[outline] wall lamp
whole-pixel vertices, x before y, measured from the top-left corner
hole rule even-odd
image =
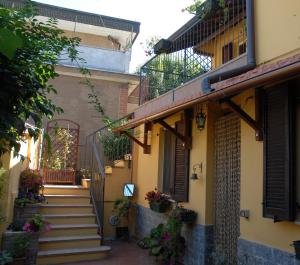
[[[196,117],[196,121],[197,127],[199,130],[203,130],[205,128],[206,116],[202,109],[202,105],[201,108],[200,112],[197,113]]]
[[[200,170],[201,175],[202,173],[202,161],[201,163],[195,164],[193,166],[193,172],[191,176],[191,180],[192,180],[194,181],[199,179],[197,174],[196,172],[197,166]]]

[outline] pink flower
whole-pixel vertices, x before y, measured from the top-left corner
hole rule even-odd
[[[43,232],[47,233],[48,232],[52,229],[51,225],[49,223],[45,225]]]
[[[32,232],[31,227],[31,226],[28,222],[26,223],[25,223],[23,227],[23,231],[30,232]]]
[[[171,234],[168,232],[164,232],[164,234],[162,236],[162,240],[165,241],[169,241],[171,238]]]

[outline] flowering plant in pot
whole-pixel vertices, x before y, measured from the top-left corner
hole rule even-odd
[[[161,213],[166,212],[169,208],[171,204],[170,200],[170,196],[166,194],[162,193],[156,189],[155,190],[147,192],[146,195],[145,200],[148,200],[149,204],[151,210]]]
[[[45,198],[43,194],[40,194],[40,192],[43,188],[42,179],[41,175],[29,169],[25,169],[27,170],[22,171],[20,175],[19,191],[18,196],[15,200],[14,215],[14,220],[20,220],[25,221],[31,218],[38,213],[39,203],[45,202]]]
[[[181,230],[182,224],[180,220],[176,217],[170,216],[166,224],[160,224],[156,227],[152,229],[150,235],[142,240],[140,244],[144,248],[149,249],[149,256],[156,256],[159,261],[163,264],[170,265],[170,264],[175,265],[183,265],[183,259],[185,251],[185,239],[181,235]]]

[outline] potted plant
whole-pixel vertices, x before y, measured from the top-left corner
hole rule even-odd
[[[183,265],[183,259],[185,251],[185,239],[181,235],[181,231],[182,223],[177,217],[171,216],[168,219],[167,224],[160,224],[156,227],[152,229],[150,235],[144,238],[139,245],[144,248],[149,249],[149,256],[156,256],[159,261],[163,264]]]
[[[170,200],[170,196],[167,195],[158,191],[156,189],[153,191],[149,191],[146,195],[145,200],[148,200],[149,204],[151,210],[161,213],[162,213],[166,212],[169,208],[171,204]]]
[[[21,236],[27,235],[30,241],[29,243],[29,247],[26,252],[26,258],[25,265],[33,265],[36,263],[36,259],[38,250],[38,239],[40,234],[49,231],[51,228],[50,224],[43,219],[41,215],[37,214],[30,219],[26,222],[20,221],[22,220],[16,221],[9,225],[8,230],[3,233],[3,249],[7,250],[11,250],[14,242]]]
[[[18,197],[15,199],[14,212],[14,220],[20,220],[25,221],[31,218],[38,213],[39,204],[45,201],[45,197],[39,192],[43,189],[42,176],[36,172],[29,169],[22,171],[20,176],[19,191]]]
[[[197,217],[197,213],[195,211],[188,209],[186,209],[182,206],[178,206],[172,211],[172,215],[179,218],[180,221],[187,224],[192,224],[196,221]]]
[[[36,261],[38,249],[38,240],[41,233],[45,233],[51,230],[51,228],[50,223],[44,220],[40,214],[36,214],[33,218],[26,222],[23,227],[23,231],[24,231],[30,235],[30,245],[26,259],[26,265],[32,265],[36,264]]]
[[[11,253],[9,251],[3,250],[5,251],[1,251],[0,254],[0,265],[5,265],[10,264],[13,260]]]
[[[298,241],[293,241],[293,245],[295,250],[296,258],[296,259],[300,260],[300,240],[296,240]]]
[[[90,188],[91,176],[91,172],[87,169],[80,169],[81,185],[86,188]]]
[[[134,203],[127,197],[123,197],[125,198],[120,198],[115,200],[113,210],[114,215],[110,217],[110,223],[115,226],[116,226],[116,237],[119,238],[123,238],[128,239],[129,237],[128,220],[130,213],[131,210],[135,208],[135,203]]]

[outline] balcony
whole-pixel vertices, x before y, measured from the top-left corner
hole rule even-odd
[[[198,10],[197,15],[176,32],[167,39],[160,40],[154,47],[155,56],[142,66],[140,72],[140,104],[143,104],[158,97],[162,97],[171,102],[175,100],[178,95],[188,93],[189,84],[194,83],[195,80],[200,81],[200,87],[203,78],[214,73],[220,73],[238,67],[242,67],[247,63],[246,56],[247,39],[246,18],[246,0],[207,0]]]
[[[79,57],[83,58],[86,63],[77,65],[79,64],[77,62],[73,62],[66,56],[61,56],[60,61],[60,65],[77,67],[79,66],[83,66],[87,68],[92,69],[107,71],[115,72],[128,73],[129,71],[129,65],[131,58],[131,52],[129,51],[124,52],[122,51],[105,49],[83,46],[79,46],[77,49],[79,53]]]

